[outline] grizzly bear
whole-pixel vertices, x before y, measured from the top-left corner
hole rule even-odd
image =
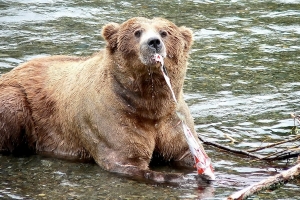
[[[178,27],[170,21],[160,18],[149,19],[139,17],[130,19],[122,24],[110,23],[103,27],[102,34],[106,42],[106,48],[89,57],[55,56],[34,59],[19,66],[0,77],[0,151],[11,153],[28,152],[67,158],[85,159],[92,159],[105,170],[129,176],[153,180],[159,182],[177,182],[183,179],[183,175],[179,173],[160,172],[149,169],[149,164],[160,161],[177,164],[181,166],[193,167],[194,162],[184,135],[180,119],[175,112],[180,112],[185,118],[187,124],[197,139],[191,114],[183,98],[183,87],[187,66],[188,53],[193,42],[192,31],[185,27]],[[171,82],[178,104],[173,101],[170,91],[159,68],[160,64],[153,59],[153,54],[160,54],[164,59],[164,64]]]

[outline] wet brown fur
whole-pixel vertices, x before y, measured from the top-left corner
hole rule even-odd
[[[181,112],[186,118],[187,123],[195,135],[193,120],[184,101],[182,88],[186,71],[188,52],[192,44],[192,32],[184,27],[178,27],[165,19],[157,18],[151,20],[143,18],[133,18],[120,25],[112,22],[103,28],[102,34],[107,43],[107,48],[90,57],[84,58],[65,56],[54,56],[32,60],[17,67],[0,78],[0,152],[16,152],[27,150],[31,152],[41,153],[85,159],[93,159],[106,170],[155,180],[160,182],[167,181],[173,182],[182,178],[181,174],[163,173],[149,170],[149,164],[154,152],[161,156],[165,161],[178,161],[189,165],[194,162],[190,156],[183,156],[189,151],[176,111]],[[165,30],[169,35],[162,39],[166,47],[167,56],[164,60],[174,91],[179,103],[177,107],[173,101],[169,90],[159,70],[159,66],[151,67],[143,65],[138,58],[139,44],[138,39],[134,37],[134,30],[142,29],[145,25],[156,31]]]

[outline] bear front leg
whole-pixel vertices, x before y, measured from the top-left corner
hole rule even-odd
[[[131,163],[128,160],[126,164],[125,164],[124,160],[115,160],[117,159],[111,160],[105,159],[104,163],[105,161],[104,167],[105,169],[111,172],[130,177],[134,179],[141,180],[146,180],[153,181],[159,183],[180,183],[185,181],[183,174],[179,173],[170,173],[154,171],[149,169],[148,167],[145,169],[142,167],[148,165],[148,161],[140,162],[139,161],[139,165],[136,165],[136,163]],[[96,158],[96,162],[101,166],[103,166],[103,161],[98,162]]]
[[[161,122],[161,129],[157,146],[159,151],[162,156],[163,154],[166,160],[170,160],[176,166],[187,168],[195,170],[195,163],[194,158],[191,153],[189,145],[183,129],[183,122],[190,129],[200,147],[203,152],[205,152],[194,128],[194,124],[193,119],[185,102],[179,101],[176,113],[174,113],[168,117],[168,118]]]
[[[97,164],[101,166],[104,169],[110,172],[117,173],[121,175],[130,177],[134,179],[141,180],[147,180],[156,182],[161,183],[179,183],[185,181],[183,174],[177,173],[169,173],[153,171],[148,168],[150,160],[150,158],[146,158],[138,157],[133,158],[125,157],[129,156],[121,152],[115,151],[107,147],[104,148],[101,144],[101,152],[98,153],[98,155],[93,156]]]
[[[172,146],[171,142],[165,150],[163,144],[158,142],[162,139],[163,141],[165,137],[170,138],[166,135],[160,135],[157,133],[161,128],[159,124],[154,127],[149,124],[143,123],[143,126],[133,126],[138,123],[133,122],[120,124],[115,123],[113,126],[109,122],[113,120],[106,120],[96,121],[99,117],[94,114],[95,119],[90,119],[88,124],[84,127],[82,127],[82,134],[78,134],[84,146],[92,156],[99,166],[108,171],[117,173],[137,179],[151,180],[157,182],[178,183],[186,180],[182,173],[167,173],[154,171],[149,169],[149,164],[153,154],[153,152],[161,148],[158,152],[166,155],[172,152],[176,152],[176,158],[183,155],[181,154],[188,150],[188,148],[181,132],[178,135],[180,136],[180,140],[183,140],[185,145],[182,145],[183,141],[176,144],[179,146]],[[114,114],[110,114],[105,118],[114,116]],[[96,129],[92,127],[102,127],[100,129]],[[122,119],[122,116],[116,117],[118,119]],[[90,125],[95,124],[94,126]]]
[[[131,165],[127,165],[115,164],[113,169],[112,172],[118,173],[136,179],[141,179],[153,181],[159,183],[180,183],[184,181],[184,177],[183,174],[177,173],[170,173],[154,171],[149,169],[142,169],[138,166]]]

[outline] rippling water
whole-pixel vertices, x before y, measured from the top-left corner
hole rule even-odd
[[[191,56],[185,87],[186,98],[195,120],[197,130],[205,137],[229,146],[230,142],[226,137],[226,133],[238,141],[233,147],[244,149],[252,148],[290,136],[294,123],[289,114],[299,109],[300,85],[298,71],[300,60],[300,0],[248,1],[237,0],[227,1],[194,0],[126,1],[108,0],[104,1],[48,0],[0,0],[0,75],[21,63],[34,57],[54,54],[89,55],[105,46],[100,34],[102,26],[109,22],[122,22],[129,18],[137,16],[153,17],[158,16],[167,18],[179,25],[184,25],[193,29],[195,42]],[[0,155],[0,198],[25,199],[144,199],[222,199],[232,192],[275,173],[285,168],[285,161],[276,163],[252,162],[248,159],[230,155],[211,147],[205,146],[214,163],[218,180],[210,186],[199,187],[188,183],[179,187],[142,183],[113,175],[102,170],[94,163],[76,163],[37,156],[21,158]],[[299,199],[299,181],[294,181],[277,190],[264,192],[257,197],[263,199]],[[287,167],[293,164],[292,159]]]

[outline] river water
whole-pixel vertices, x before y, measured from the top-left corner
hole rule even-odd
[[[195,43],[191,52],[190,62],[185,84],[185,96],[194,117],[197,131],[204,137],[224,145],[246,150],[283,139],[292,137],[292,129],[295,125],[289,114],[299,110],[300,86],[298,71],[300,63],[300,0],[257,0],[253,1],[239,0],[180,0],[176,1],[164,0],[145,1],[91,0],[86,1],[72,0],[1,0],[0,5],[0,75],[23,62],[38,56],[62,54],[86,56],[104,47],[104,42],[101,36],[101,27],[108,22],[122,22],[129,18],[137,16],[152,17],[164,17],[180,25],[190,27],[194,32]],[[114,175],[102,170],[95,163],[79,163],[38,156],[18,157],[0,155],[0,198],[7,199],[222,199],[235,191],[283,170],[295,164],[293,160],[268,163],[255,161],[219,150],[210,146],[205,146],[213,162],[216,172],[217,180],[210,185],[197,186],[191,182],[178,186],[159,185],[135,181]],[[299,194],[300,181],[294,181],[274,191],[269,190],[250,198],[255,199],[300,199]],[[228,135],[238,141],[231,145]]]

